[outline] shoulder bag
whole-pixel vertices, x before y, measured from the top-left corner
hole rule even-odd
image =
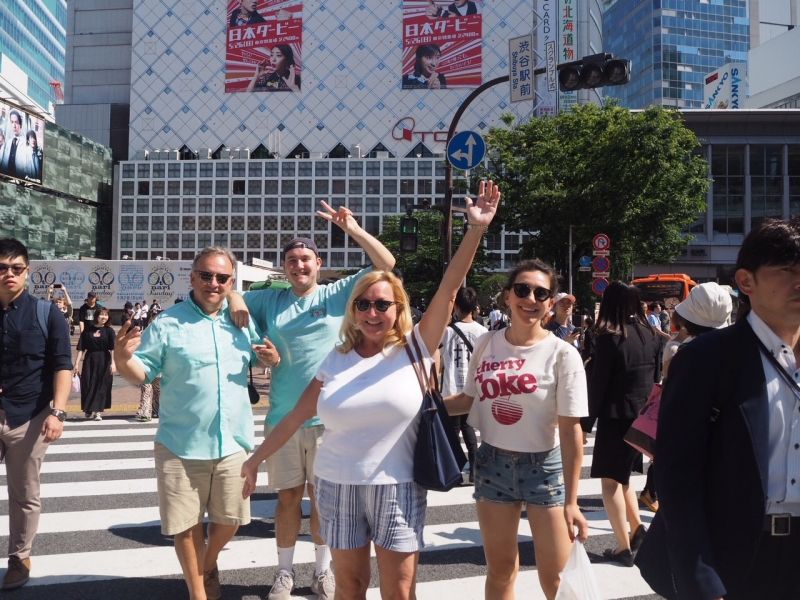
[[[414,352],[406,344],[405,349],[414,368],[423,397],[417,439],[414,451],[413,466],[414,481],[424,489],[436,491],[448,491],[462,482],[461,472],[467,460],[453,429],[447,426],[447,413],[439,390],[435,369],[433,364],[427,377],[422,353],[414,333],[411,334]]]

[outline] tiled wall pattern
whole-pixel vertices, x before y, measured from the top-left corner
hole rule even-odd
[[[175,149],[186,143],[191,149],[226,147],[254,148],[260,143],[284,157],[300,142],[312,153],[327,153],[339,142],[348,147],[359,143],[364,154],[380,142],[398,156],[404,156],[418,141],[393,140],[392,127],[403,117],[413,117],[416,131],[446,130],[453,112],[471,90],[401,90],[402,0],[306,0],[304,4],[303,80],[301,93],[224,93],[226,0],[134,0],[131,100],[130,157],[145,149]],[[534,17],[532,0],[482,0],[483,24],[483,81],[508,73],[508,38],[531,32]],[[525,117],[531,113],[531,103],[509,104],[507,85],[499,85],[480,96],[464,116],[461,129],[470,128],[486,132],[506,111]],[[429,150],[443,152],[443,144],[429,143]]]

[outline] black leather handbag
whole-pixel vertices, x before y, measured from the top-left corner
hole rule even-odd
[[[406,344],[406,351],[415,370],[423,397],[417,439],[415,447],[413,464],[414,478],[416,483],[426,489],[436,491],[448,491],[462,482],[462,470],[467,460],[455,431],[448,423],[448,415],[438,387],[435,365],[431,366],[430,373],[427,377],[422,354],[415,335],[412,335],[415,355]]]
[[[252,406],[258,403],[260,399],[260,395],[255,386],[253,381],[252,368],[249,368],[249,378],[248,389],[249,399]]]

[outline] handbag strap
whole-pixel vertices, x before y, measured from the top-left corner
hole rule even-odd
[[[474,351],[473,346],[463,332],[457,327],[455,323],[451,322],[448,326],[452,328],[465,344],[470,354]]]
[[[252,366],[249,366],[249,384],[252,385],[253,385],[253,381]]]
[[[424,392],[430,391],[434,389],[438,389],[438,378],[435,369],[435,364],[431,365],[430,373],[426,373],[424,366],[424,358],[418,341],[416,335],[412,335],[412,338],[415,350],[423,377],[425,385],[425,389]]]
[[[778,362],[773,353],[769,351],[760,338],[756,335],[756,339],[759,345],[761,352],[767,357],[784,381],[792,391],[798,401],[800,401],[800,387],[798,387],[798,383],[793,380],[786,371],[784,367]]]
[[[404,348],[414,369],[423,396],[426,392],[426,390],[423,377],[421,373],[416,359],[409,346],[409,344],[405,344]]]

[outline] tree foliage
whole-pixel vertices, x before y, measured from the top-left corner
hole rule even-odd
[[[667,262],[679,254],[691,237],[686,231],[705,208],[705,196],[708,185],[707,164],[700,154],[700,144],[694,133],[683,124],[679,112],[655,107],[636,113],[612,104],[600,107],[589,103],[555,117],[535,119],[504,129],[493,129],[488,136],[491,175],[500,182],[503,197],[501,215],[507,230],[530,234],[521,251],[521,257],[539,256],[565,270],[569,230],[573,226],[574,258],[591,253],[591,239],[599,232],[609,234],[612,241],[612,278],[629,277],[634,263]]]
[[[383,232],[378,238],[395,256],[397,260],[396,267],[402,270],[406,290],[415,304],[421,300],[429,302],[438,288],[443,272],[443,243],[442,229],[443,213],[433,210],[416,210],[413,216],[419,220],[419,233],[417,250],[413,253],[399,253],[399,227],[400,215],[384,217]],[[483,273],[485,262],[482,251],[479,251],[473,263],[473,267],[468,278],[468,284],[474,286]],[[453,227],[452,244],[455,252],[463,235],[463,221],[455,218]]]

